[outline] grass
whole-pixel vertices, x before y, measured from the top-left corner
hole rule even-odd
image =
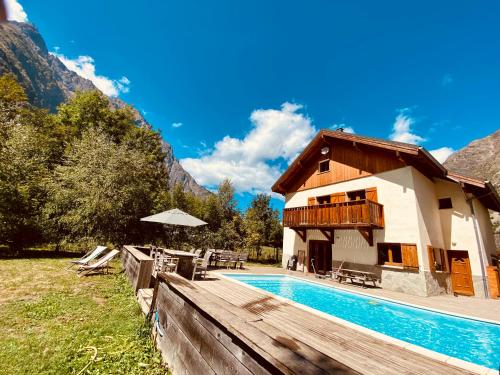
[[[0,261],[0,346],[1,374],[166,374],[159,353],[155,351],[149,335],[150,330],[141,314],[133,292],[125,276],[119,272],[119,262],[114,263],[115,274],[77,278],[74,272],[65,272],[67,259],[13,259]],[[98,354],[92,362],[96,349]],[[88,364],[84,371],[80,372]]]

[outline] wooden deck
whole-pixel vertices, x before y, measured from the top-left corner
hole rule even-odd
[[[235,334],[254,350],[280,364],[282,373],[301,374],[318,373],[354,373],[385,374],[472,374],[464,370],[405,349],[344,326],[262,293],[222,278],[212,273],[208,280],[189,282],[176,277],[169,278],[171,285],[195,304],[202,307],[206,313],[216,318],[220,324]]]

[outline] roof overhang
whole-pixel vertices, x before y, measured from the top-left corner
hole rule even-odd
[[[500,212],[500,198],[496,190],[492,184],[488,181],[484,181],[466,176],[461,175],[453,172],[447,172],[447,179],[453,182],[459,183],[466,191],[471,193],[487,208],[494,211]]]

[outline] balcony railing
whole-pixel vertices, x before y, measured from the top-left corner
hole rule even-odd
[[[283,209],[283,225],[286,227],[298,228],[303,227],[320,227],[343,228],[367,227],[384,228],[383,205],[369,200],[357,200],[355,201],[342,202]]]

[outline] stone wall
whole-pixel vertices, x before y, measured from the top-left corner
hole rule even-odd
[[[381,282],[380,286],[384,289],[386,289],[409,294],[421,296],[428,296],[427,292],[426,281],[423,273],[416,270],[405,269],[389,268],[382,267],[381,276]]]

